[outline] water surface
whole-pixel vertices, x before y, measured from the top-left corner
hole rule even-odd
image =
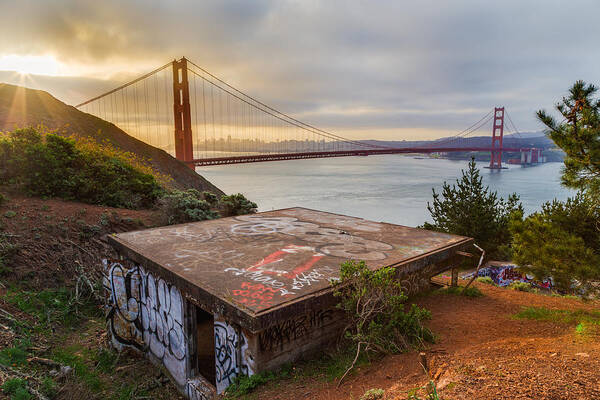
[[[206,167],[198,168],[198,172],[227,193],[242,193],[257,203],[260,211],[298,206],[416,227],[430,218],[426,207],[428,201],[432,202],[432,188],[439,192],[444,181],[453,182],[461,175],[461,169],[467,168],[467,161],[456,161],[441,159],[419,159],[402,155],[381,155],[383,156],[353,157],[283,161]],[[500,171],[481,168],[481,173],[486,185],[504,197],[514,192],[519,194],[527,213],[539,210],[542,203],[554,199],[563,200],[574,193],[560,185],[560,170],[563,163],[547,163],[531,167],[511,166]]]

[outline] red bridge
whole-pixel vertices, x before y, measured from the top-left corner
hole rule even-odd
[[[453,136],[421,145],[394,147],[358,140],[352,140],[310,125],[263,103],[230,85],[187,59],[183,58],[168,63],[153,71],[121,86],[76,106],[86,112],[93,114],[118,126],[129,134],[149,144],[163,149],[191,167],[298,159],[414,153],[491,152],[490,168],[502,169],[502,152],[521,153],[521,157],[513,160],[529,163],[542,161],[540,149],[513,147],[503,147],[506,115],[514,133],[518,131],[503,107],[492,109],[477,122]],[[492,135],[489,143],[475,148],[466,141],[487,125],[492,121]]]

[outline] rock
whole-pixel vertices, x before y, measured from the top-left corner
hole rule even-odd
[[[587,353],[582,352],[580,353],[576,353],[575,356],[584,357],[589,357],[589,354]]]

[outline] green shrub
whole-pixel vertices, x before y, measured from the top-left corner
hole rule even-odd
[[[67,137],[31,128],[25,128],[8,133],[0,134],[0,181],[21,186],[28,194],[43,197],[55,197],[116,207],[136,208],[152,206],[163,192],[159,180],[165,181],[165,178],[156,173],[133,154],[120,151],[107,144],[99,144],[89,139],[74,137]]]
[[[487,276],[483,277],[479,277],[476,279],[478,282],[492,285],[496,285],[496,284],[491,277]]]
[[[114,351],[109,350],[105,349],[100,349],[96,355],[95,360],[97,361],[96,368],[98,370],[105,373],[112,373],[115,367],[118,358],[118,354]]]
[[[402,291],[401,284],[396,278],[396,270],[390,266],[374,270],[369,269],[364,261],[347,261],[341,265],[340,281],[333,283],[335,289],[333,294],[340,299],[338,307],[346,312],[349,319],[349,328],[346,332],[346,337],[358,345],[363,344],[366,351],[372,351],[384,353],[399,353],[411,347],[419,347],[426,341],[433,341],[434,337],[431,331],[423,325],[423,321],[431,317],[429,311],[420,308],[413,304],[406,310],[405,303],[407,298]]]
[[[241,396],[245,396],[253,391],[258,387],[266,383],[275,378],[275,374],[271,372],[267,371],[249,376],[243,375],[237,376],[234,380],[232,384],[226,389],[226,398],[231,398],[236,399]]]
[[[208,191],[207,191],[202,192],[202,193],[204,200],[208,202],[211,206],[212,207],[214,207],[218,205],[218,199],[217,195],[213,193]]]
[[[57,393],[57,386],[56,382],[49,377],[45,377],[42,381],[40,386],[40,390],[39,391],[46,396],[50,398],[53,398]]]
[[[360,398],[360,400],[377,400],[383,398],[385,391],[382,389],[368,389]]]
[[[17,215],[15,211],[11,210],[9,210],[5,212],[4,215],[5,218],[13,218]]]
[[[211,204],[206,200],[206,195],[194,189],[189,189],[185,191],[175,190],[166,194],[161,198],[159,203],[162,211],[166,217],[168,224],[173,224],[198,221],[218,218],[219,214],[211,209]],[[214,201],[211,196],[209,201]]]
[[[257,211],[257,205],[253,202],[246,199],[244,195],[240,193],[236,194],[230,195],[225,195],[221,197],[221,206],[223,211],[223,215],[227,217],[254,213]]]
[[[34,398],[27,389],[27,381],[23,379],[15,378],[13,379],[7,379],[2,386],[2,391],[9,395],[11,400],[28,400]]]
[[[533,289],[530,283],[527,282],[515,281],[508,286],[511,289],[524,292],[531,292],[534,290]]]
[[[76,299],[72,293],[64,288],[60,289],[46,289],[39,292],[20,290],[17,292],[12,292],[7,295],[8,301],[26,313],[36,316],[40,324],[46,328],[48,324],[57,323],[67,326],[71,326],[80,320],[83,315],[92,315],[99,312],[90,299]]]
[[[466,288],[458,286],[452,287],[453,286],[441,289],[442,294],[443,293],[455,295],[459,295],[472,298],[482,297],[483,294],[477,287],[471,286],[465,289]]]
[[[21,366],[26,365],[29,354],[24,344],[19,344],[12,347],[8,347],[0,350],[0,364],[7,366]]]

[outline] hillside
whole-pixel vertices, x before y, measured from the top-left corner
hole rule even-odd
[[[67,135],[73,134],[92,138],[98,142],[107,140],[116,147],[122,150],[134,153],[150,161],[151,165],[158,171],[173,178],[173,187],[180,189],[193,188],[203,191],[210,191],[220,196],[223,192],[204,178],[164,151],[151,146],[130,136],[125,132],[113,124],[79,110],[60,101],[45,91],[35,90],[8,84],[0,83],[0,131],[10,131],[20,127],[43,125],[50,129],[55,129]]]

